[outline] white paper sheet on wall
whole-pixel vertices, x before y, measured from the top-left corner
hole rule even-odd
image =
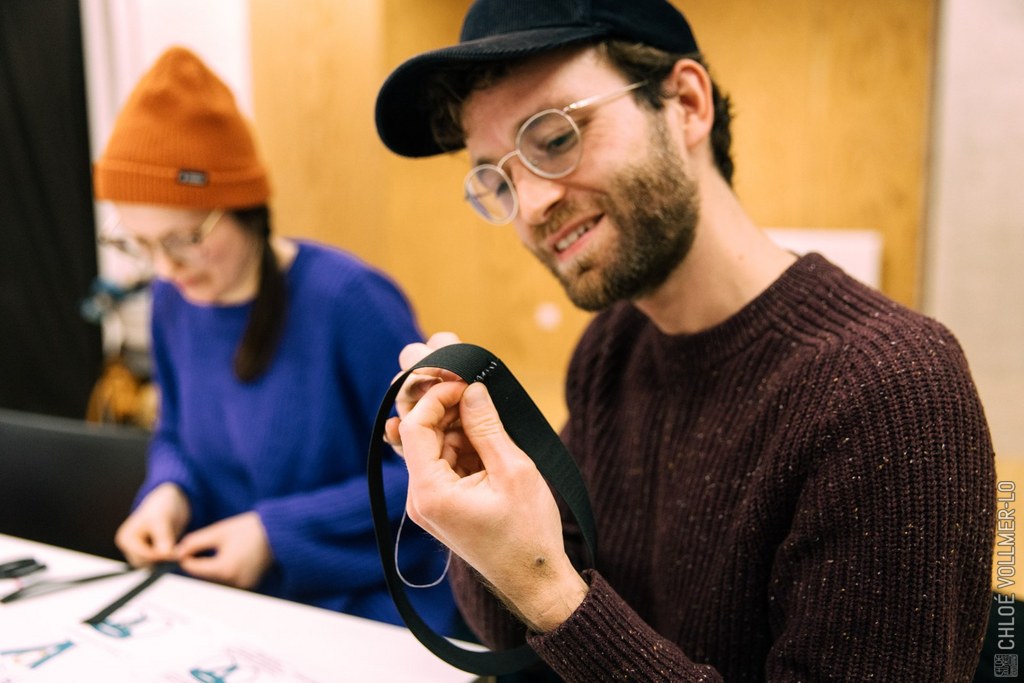
[[[777,244],[800,255],[810,252],[817,252],[845,270],[846,272],[872,287],[879,288],[881,283],[881,267],[883,242],[881,234],[877,230],[862,229],[785,228],[769,228],[765,230]]]

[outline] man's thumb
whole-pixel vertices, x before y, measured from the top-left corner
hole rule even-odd
[[[460,415],[463,429],[468,438],[480,451],[480,446],[509,440],[487,389],[482,383],[476,382],[469,385],[463,394]]]

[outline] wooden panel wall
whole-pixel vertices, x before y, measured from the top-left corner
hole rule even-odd
[[[736,189],[756,222],[766,227],[872,228],[881,232],[884,240],[882,290],[912,307],[918,303],[918,264],[925,203],[925,180],[935,23],[935,0],[859,0],[855,2],[810,0],[763,2],[756,0],[677,0],[677,6],[684,7],[717,80],[732,94],[736,111],[734,131],[737,168]]]
[[[390,273],[409,293],[426,333],[448,328],[495,351],[511,366],[553,422],[562,421],[561,385],[568,356],[588,317],[572,308],[550,276],[520,247],[510,228],[494,228],[475,218],[459,196],[467,161],[461,156],[409,161],[390,154],[376,139],[372,119],[376,89],[392,68],[413,53],[455,42],[468,0],[251,0],[256,123],[275,182],[275,219],[281,233],[309,236],[347,248]],[[878,228],[886,238],[882,288],[901,302],[916,304],[918,248],[922,215],[934,0],[823,2],[819,0],[677,0],[690,18],[715,76],[735,100],[736,189],[757,222],[770,227]]]
[[[380,11],[375,2],[363,0],[251,0],[253,93],[257,132],[271,173],[274,220],[278,232],[310,238],[345,247],[374,263],[382,260],[380,235],[383,225],[380,208],[387,195],[383,182],[386,157],[377,138],[372,118],[372,105],[382,72]]]

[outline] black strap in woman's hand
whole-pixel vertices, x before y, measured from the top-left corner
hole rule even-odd
[[[578,522],[592,565],[596,556],[596,534],[590,502],[579,471],[559,438],[513,375],[499,359],[483,348],[468,344],[454,344],[436,350],[396,379],[384,397],[376,418],[368,454],[368,477],[371,507],[378,547],[389,591],[404,622],[419,640],[439,658],[458,668],[482,676],[502,675],[518,671],[536,662],[538,656],[526,645],[503,651],[477,651],[461,648],[434,632],[413,608],[398,575],[384,492],[382,462],[387,445],[384,441],[384,428],[399,391],[410,373],[422,367],[440,368],[451,371],[468,383],[478,381],[485,384],[507,432],[518,447],[532,459],[541,474],[564,501]]]

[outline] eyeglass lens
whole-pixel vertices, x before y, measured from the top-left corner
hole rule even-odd
[[[504,222],[513,215],[517,203],[517,199],[511,185],[511,181],[503,171],[494,165],[486,165],[475,168],[466,179],[466,197],[475,210],[487,220],[498,223]]]
[[[578,164],[582,150],[579,131],[574,121],[566,114],[557,110],[546,110],[535,115],[525,123],[518,134],[514,156],[518,156],[529,170],[539,176],[552,179],[562,177],[572,172]],[[473,207],[487,220],[497,223],[505,223],[513,217],[517,209],[517,198],[510,178],[503,168],[493,164],[485,164],[472,169],[466,181],[466,195]]]
[[[515,148],[496,164],[481,164],[472,169],[466,177],[464,187],[466,198],[478,213],[492,223],[503,224],[512,220],[518,210],[518,196],[510,177],[503,167],[514,156],[518,156],[526,168],[536,175],[548,179],[562,178],[575,170],[580,161],[582,153],[581,133],[575,121],[569,114],[590,106],[610,101],[644,85],[647,81],[638,81],[612,91],[580,100],[561,109],[549,109],[539,112],[525,121],[516,137]]]
[[[200,253],[200,245],[222,215],[221,210],[215,210],[207,216],[203,223],[188,233],[171,234],[160,239],[154,244],[140,240],[127,232],[119,221],[114,229],[100,238],[100,244],[113,247],[137,260],[151,262],[157,249],[162,249],[167,257],[179,263],[189,263],[195,261]]]
[[[575,123],[568,115],[556,110],[549,110],[536,115],[524,125],[518,137],[516,148],[520,157],[533,172],[543,177],[556,178],[566,175],[574,169],[579,160],[581,148],[578,128]]]

